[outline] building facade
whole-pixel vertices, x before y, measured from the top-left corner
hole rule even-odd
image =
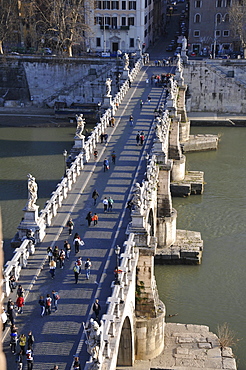
[[[144,51],[148,46],[152,44],[155,40],[160,35],[164,28],[166,1],[160,0],[122,0],[116,1],[112,0],[106,1],[95,1],[95,5],[91,19],[92,24],[90,26],[91,32],[88,42],[90,50],[94,51],[115,54],[119,49],[123,52],[134,52],[140,48]]]
[[[188,53],[205,56],[221,56],[235,52],[240,50],[240,44],[238,39],[234,37],[234,34],[231,28],[230,19],[230,9],[233,5],[233,0],[190,0],[189,5],[189,33],[188,40],[189,38]]]

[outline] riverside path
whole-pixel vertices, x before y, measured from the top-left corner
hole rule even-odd
[[[100,316],[107,311],[106,301],[111,291],[110,285],[114,279],[114,270],[116,262],[114,248],[118,243],[121,247],[125,238],[125,231],[130,218],[130,213],[126,205],[132,185],[144,176],[146,158],[152,139],[151,126],[154,116],[154,110],[161,96],[162,88],[146,84],[146,78],[150,78],[152,74],[170,71],[167,67],[154,67],[153,63],[142,68],[136,78],[115,115],[116,121],[115,127],[108,127],[107,132],[109,136],[107,143],[96,145],[99,155],[96,161],[92,158],[85,166],[69,194],[49,228],[43,242],[37,245],[35,254],[29,258],[27,268],[22,270],[19,282],[25,289],[26,303],[22,314],[18,315],[16,322],[19,334],[27,334],[31,330],[35,336],[34,353],[34,370],[48,370],[58,365],[60,370],[71,370],[73,362],[73,356],[79,356],[83,369],[84,364],[89,358],[86,348],[82,322],[88,322],[92,314],[92,308],[95,298],[99,299],[102,308]],[[72,246],[72,236],[69,236],[66,224],[70,215],[74,221],[75,225],[73,232],[78,232],[85,244],[76,256],[73,246],[69,261],[65,261],[64,269],[60,269],[58,264],[55,277],[52,281],[49,271],[46,251],[48,246],[63,248],[63,242],[67,239]],[[51,294],[52,290],[58,291],[60,298],[57,311],[49,315],[40,317],[39,295]],[[83,264],[88,256],[92,261],[91,275],[88,281],[83,270],[79,278],[79,283],[75,285],[73,269],[74,263],[78,256],[82,256]],[[10,331],[8,326],[3,335],[3,345],[7,360],[7,370],[16,369],[15,356],[11,353],[9,343]],[[99,220],[97,225],[88,227],[85,217],[89,211],[98,214]],[[103,158],[110,158],[112,151],[116,152],[116,164],[110,163],[110,170],[103,172]],[[114,199],[113,212],[103,212],[103,199],[110,196]],[[145,139],[143,146],[137,146],[135,138],[138,131],[144,131]],[[100,195],[95,206],[91,194],[95,188]],[[132,113],[135,123],[130,127],[129,117]],[[10,296],[15,302],[16,296],[15,290]],[[140,99],[144,100],[144,105],[140,110]],[[149,94],[151,98],[150,104],[146,101]],[[28,365],[24,359],[24,369]]]

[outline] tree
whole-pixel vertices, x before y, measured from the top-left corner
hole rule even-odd
[[[9,42],[13,41],[18,42],[18,21],[17,23],[18,15],[18,6],[17,1],[5,0],[0,0],[0,54],[4,54],[3,45],[6,40]]]
[[[244,54],[244,58],[246,58],[246,0],[234,0],[229,12],[230,19],[231,29],[234,33],[235,38],[237,38],[240,40],[241,46],[243,49]]]
[[[66,53],[71,57],[73,53],[72,48],[75,43],[83,44],[85,41],[85,32],[89,30],[89,26],[86,21],[87,17],[88,17],[86,4],[87,4],[86,0],[53,0],[52,2],[48,0],[40,1],[42,0],[36,0],[36,28],[39,41],[44,45],[55,48],[56,52],[62,54]]]

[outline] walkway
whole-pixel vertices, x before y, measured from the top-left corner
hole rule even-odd
[[[114,276],[115,259],[114,248],[116,244],[122,245],[125,238],[125,228],[130,219],[129,211],[125,208],[131,186],[136,181],[135,176],[142,178],[145,170],[143,166],[150,142],[148,138],[154,110],[158,102],[162,89],[146,85],[145,78],[153,73],[160,73],[165,68],[159,67],[145,67],[140,72],[117,112],[116,119],[117,123],[114,128],[108,128],[109,140],[108,144],[98,144],[99,157],[96,163],[92,160],[86,165],[83,171],[50,227],[44,240],[37,248],[34,256],[29,259],[28,268],[22,271],[20,282],[28,293],[23,314],[18,316],[17,323],[19,334],[23,333],[27,334],[29,330],[33,331],[36,343],[34,349],[35,370],[49,370],[55,364],[59,365],[59,370],[71,369],[74,354],[78,354],[83,365],[89,357],[84,341],[82,321],[88,321],[92,312],[92,305],[95,298],[99,298],[102,308],[101,314],[106,312],[106,300],[111,291],[110,286]],[[85,280],[85,274],[80,275],[79,284],[74,285],[73,267],[75,260],[74,250],[72,250],[70,261],[66,261],[64,269],[57,268],[55,280],[51,280],[46,256],[46,247],[57,245],[61,250],[64,241],[68,238],[66,223],[70,214],[75,222],[74,232],[78,232],[86,244],[80,252],[84,262],[87,257],[91,257],[92,265],[92,272],[89,280]],[[61,298],[58,311],[50,316],[40,317],[39,296],[49,294],[53,289],[58,291]],[[15,357],[10,353],[9,342],[9,329],[4,334],[4,351],[7,357],[8,369],[15,369]],[[111,163],[109,171],[104,173],[102,167],[103,158],[110,156],[114,149],[116,153],[116,166]],[[89,211],[96,212],[99,217],[98,225],[87,227],[85,217]],[[105,196],[114,198],[113,213],[103,213],[103,206],[102,201]],[[138,130],[145,133],[146,139],[144,147],[136,146],[135,138]],[[96,188],[100,195],[98,204],[94,207],[91,197],[92,191]],[[146,100],[150,93],[152,99],[150,105],[146,102],[140,111],[140,99]],[[134,127],[130,127],[127,119],[131,113],[134,117]],[[67,239],[72,245],[72,238]],[[15,300],[15,293],[13,293],[12,299]]]

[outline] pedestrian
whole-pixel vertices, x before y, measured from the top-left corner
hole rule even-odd
[[[104,139],[104,133],[101,133],[100,136],[101,143],[103,143]]]
[[[16,360],[15,360],[17,364],[17,370],[22,370],[23,368],[23,355],[25,352],[24,353],[21,349],[18,354],[16,356]]]
[[[27,340],[28,349],[29,348],[33,349],[33,345],[35,340],[34,341],[34,337],[31,330],[30,332],[29,330]]]
[[[151,101],[151,97],[149,95],[147,99],[148,103],[149,105]]]
[[[136,136],[136,141],[137,147],[139,145],[140,137],[140,133],[139,130]]]
[[[39,303],[41,311],[40,315],[43,317],[45,312],[45,304],[44,297],[42,296],[40,296],[38,303]]]
[[[11,299],[10,297],[9,300],[7,304],[7,314],[12,326],[15,324],[16,314],[15,308],[14,307],[14,303]]]
[[[75,284],[79,283],[78,282],[78,280],[80,272],[80,268],[77,263],[74,265],[73,272],[74,270]]]
[[[150,85],[149,84],[149,78],[146,78],[145,83],[146,81],[146,86]]]
[[[92,221],[92,213],[93,212],[89,211],[86,217],[87,223],[88,221],[88,226],[90,226]]]
[[[114,150],[111,155],[112,162],[115,166],[116,160],[116,154]]]
[[[59,250],[58,246],[55,246],[53,252],[53,258],[56,263],[59,257]]]
[[[104,209],[104,213],[107,212],[108,204],[108,200],[106,196],[103,200]]]
[[[3,306],[2,311],[1,317],[2,325],[2,330],[4,331],[6,327],[8,319],[8,317],[4,308]]]
[[[55,366],[51,369],[49,370],[59,370],[59,369],[58,365],[53,365]]]
[[[60,268],[63,269],[64,267],[64,263],[66,256],[65,252],[62,248],[60,251],[59,258],[60,264]]]
[[[53,251],[51,246],[50,245],[47,249],[48,261],[48,263],[50,263],[53,257]]]
[[[114,202],[112,198],[110,197],[108,197],[108,212],[112,211],[112,207]]]
[[[134,120],[133,115],[130,115],[129,120],[130,126],[133,126]]]
[[[22,286],[20,285],[19,284],[17,291],[17,297],[20,296],[24,296],[24,290]]]
[[[94,215],[92,218],[92,219],[94,222],[94,226],[97,225],[98,221],[98,216],[95,212]]]
[[[52,297],[51,299],[50,294],[47,294],[45,302],[45,311],[46,315],[50,315],[51,313],[52,301]]]
[[[130,88],[131,88],[132,82],[130,78],[128,79],[129,87]]]
[[[104,142],[107,143],[108,138],[108,134],[106,132],[104,135]]]
[[[109,170],[109,162],[107,158],[105,158],[103,162],[104,170],[104,172]]]
[[[19,340],[19,345],[23,353],[25,353],[25,348],[27,339],[25,335],[26,334],[21,334]]]
[[[98,151],[96,150],[94,150],[94,159],[97,159],[98,155]]]
[[[29,346],[26,352],[27,368],[27,370],[32,370],[33,368],[33,352],[32,347]]]
[[[9,283],[11,292],[13,292],[14,288],[15,290],[17,286],[16,279],[14,275],[11,275],[9,279]]]
[[[14,325],[11,326],[10,338],[10,342],[11,352],[14,354],[16,354],[16,349],[18,338],[18,331],[17,333],[18,328]]]
[[[73,244],[75,248],[75,253],[76,255],[79,251],[80,249],[81,248],[79,247],[84,245],[83,239],[82,241],[81,239],[77,233],[77,237],[74,239]]]
[[[143,130],[140,134],[140,144],[142,147],[144,140],[145,137],[144,134]]]
[[[69,235],[72,235],[72,232],[74,227],[74,223],[71,217],[70,217],[67,223],[68,231]]]
[[[17,312],[19,313],[17,314],[21,314],[23,311],[23,307],[25,303],[24,301],[24,297],[22,296],[18,296],[16,301],[16,305],[18,308]]]
[[[115,125],[115,118],[116,117],[112,116],[110,122],[111,120],[111,126],[114,127]]]
[[[56,265],[56,261],[55,260],[51,260],[50,265],[49,263],[51,277],[53,280],[55,276]]]
[[[99,319],[99,315],[101,308],[100,303],[99,305],[99,301],[100,300],[96,299],[93,305],[93,311],[95,314],[95,319],[97,320]]]
[[[140,103],[140,109],[142,109],[143,105],[143,100],[141,98]]]
[[[81,370],[81,365],[80,364],[79,357],[75,357],[74,359],[73,368],[75,370]]]
[[[67,239],[64,243],[64,247],[66,255],[67,260],[69,260],[70,255],[71,251],[71,246],[68,242]]]
[[[85,267],[86,279],[89,280],[90,275],[91,263],[90,258],[87,258],[86,262],[85,263]]]
[[[97,199],[99,196],[99,194],[95,188],[92,194],[92,197],[94,201],[94,207],[96,204]]]
[[[60,298],[59,293],[54,290],[52,290],[53,306],[54,310],[57,311],[58,309],[58,301]]]

